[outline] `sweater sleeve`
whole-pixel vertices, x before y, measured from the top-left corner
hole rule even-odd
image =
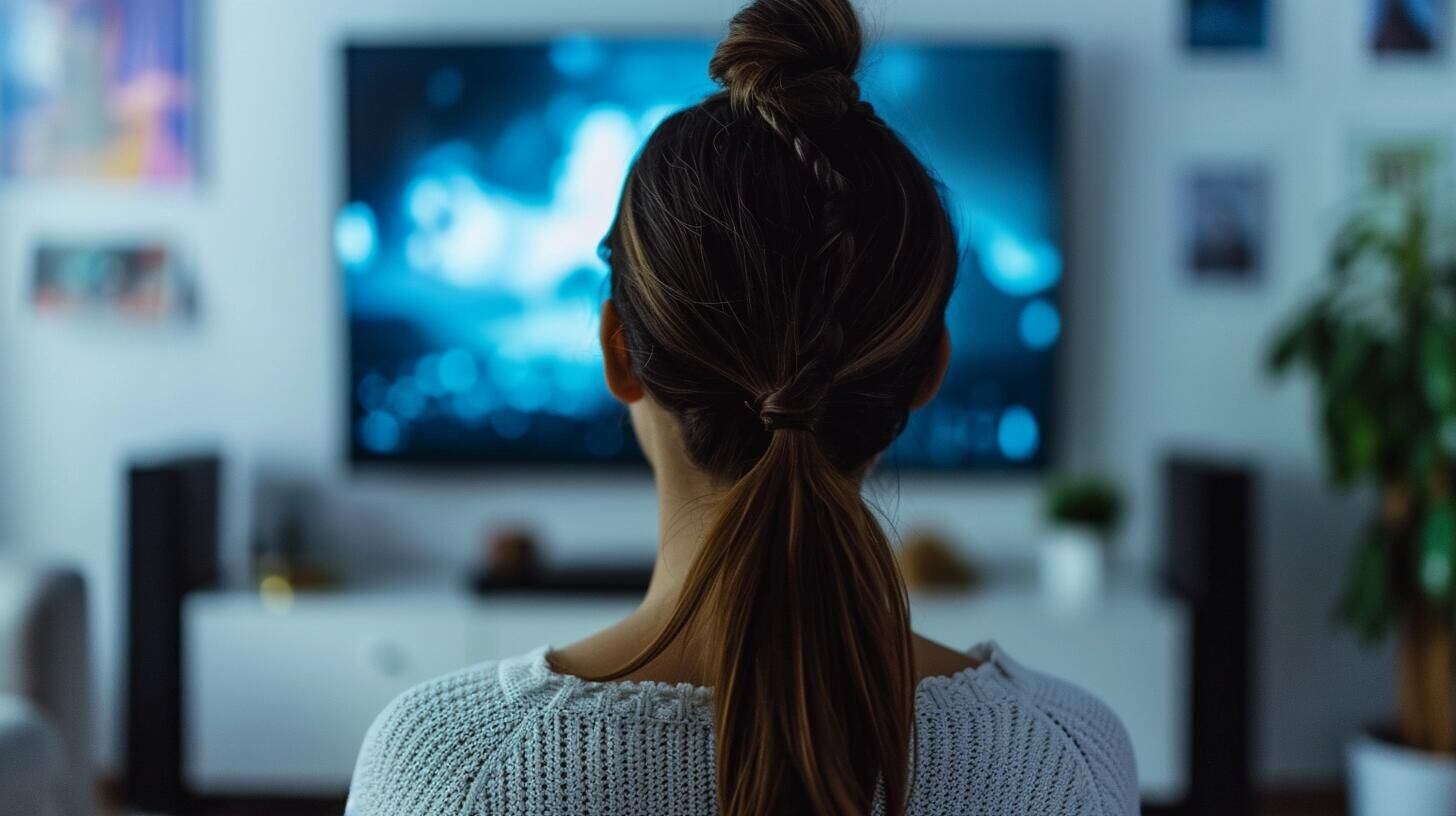
[[[345,816],[462,816],[468,812],[472,784],[482,764],[515,730],[521,715],[501,691],[496,675],[497,663],[490,662],[416,686],[397,697],[377,717],[367,733],[356,764]]]
[[[1070,683],[1033,672],[1034,680],[1030,685],[1034,703],[1066,736],[1073,750],[1086,767],[1100,816],[1136,816],[1140,808],[1135,758],[1130,739],[1123,724],[1113,711],[1097,697]]]

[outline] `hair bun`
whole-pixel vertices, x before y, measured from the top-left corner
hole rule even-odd
[[[742,110],[756,110],[767,115],[772,125],[778,115],[800,124],[837,121],[860,97],[855,78],[863,46],[860,20],[848,0],[755,0],[732,17],[727,36],[718,46],[709,65],[710,76],[727,90],[731,103]]]

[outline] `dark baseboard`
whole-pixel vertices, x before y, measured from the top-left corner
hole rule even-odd
[[[1188,804],[1143,804],[1141,816],[1345,816],[1347,809],[1343,787],[1340,783],[1291,785],[1278,784],[1262,786],[1258,795],[1259,808],[1257,814],[1226,814],[1198,808]]]
[[[211,796],[198,798],[189,812],[175,816],[340,816],[343,812],[345,797],[313,797]],[[1260,793],[1260,812],[1249,816],[1343,816],[1347,813],[1343,788],[1337,784],[1328,785],[1267,786]],[[1183,805],[1150,805],[1142,807],[1142,816],[1204,816]],[[104,799],[114,802],[118,801],[116,786],[103,784]],[[1217,816],[1245,816],[1241,814],[1220,814]]]
[[[204,797],[198,801],[196,816],[341,816],[344,811],[345,797],[312,797],[308,798],[288,797]]]
[[[1344,816],[1348,811],[1343,785],[1336,783],[1313,785],[1270,785],[1265,787],[1261,796],[1263,816]]]
[[[178,813],[167,816],[342,816],[346,799],[342,794],[337,796],[313,797],[294,797],[245,795],[196,797]],[[124,793],[118,780],[104,779],[98,786],[101,816],[121,816],[126,813]]]

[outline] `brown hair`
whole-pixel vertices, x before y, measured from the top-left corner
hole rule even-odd
[[[860,476],[902,430],[914,399],[935,373],[947,304],[958,263],[955,237],[937,182],[860,95],[854,78],[863,46],[859,18],[846,0],[756,0],[736,15],[710,63],[710,74],[726,89],[667,119],[650,137],[629,174],[604,250],[612,269],[611,292],[635,371],[646,391],[677,419],[690,460],[730,485],[668,625],[645,651],[612,677],[627,675],[650,662],[678,637],[696,637],[710,651],[706,672],[714,688],[719,808],[729,816],[776,813],[869,813],[880,784],[889,813],[904,811],[912,732],[914,679],[905,591],[888,539],[860,494]]]

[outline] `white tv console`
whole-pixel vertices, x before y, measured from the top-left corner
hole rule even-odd
[[[186,780],[200,794],[333,795],[346,790],[359,744],[374,715],[393,697],[415,683],[477,662],[522,653],[542,644],[564,644],[589,633],[631,610],[636,600],[623,596],[513,595],[474,597],[461,591],[371,590],[301,594],[285,607],[264,604],[257,593],[237,591],[206,592],[188,597],[184,611],[185,642]],[[1071,679],[1103,698],[1124,721],[1134,745],[1143,795],[1149,802],[1170,801],[1183,794],[1187,783],[1188,615],[1181,604],[1144,587],[1123,584],[1075,615],[1049,605],[1031,585],[996,586],[971,594],[912,596],[912,615],[916,631],[959,648],[992,638],[1022,664]]]

